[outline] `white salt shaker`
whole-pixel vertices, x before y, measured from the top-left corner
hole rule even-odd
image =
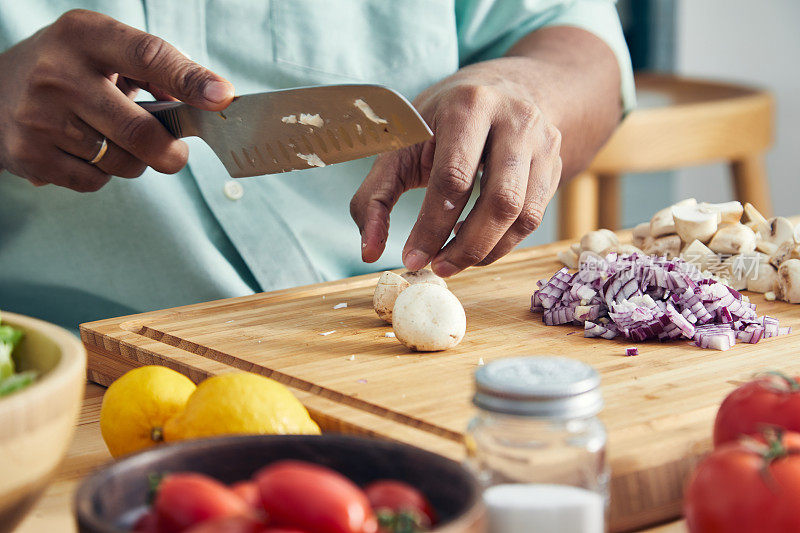
[[[481,367],[475,373],[476,392],[473,401],[478,410],[468,428],[466,436],[468,463],[485,486],[484,499],[489,511],[489,533],[601,533],[605,531],[605,516],[607,507],[609,472],[606,461],[606,431],[597,416],[603,406],[599,374],[591,366],[576,360],[560,357],[520,357],[499,360]]]

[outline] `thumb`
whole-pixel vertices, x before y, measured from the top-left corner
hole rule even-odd
[[[350,213],[361,234],[361,245],[362,261],[372,263],[378,260],[384,251],[388,235],[391,210],[404,192],[412,187],[407,186],[412,180],[419,157],[415,146],[378,156],[372,168],[350,202]]]

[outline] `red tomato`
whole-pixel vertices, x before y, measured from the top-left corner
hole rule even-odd
[[[728,395],[722,403],[716,417],[714,428],[714,446],[735,440],[742,434],[757,434],[766,426],[778,426],[791,431],[800,431],[800,384],[796,378],[793,379],[779,374],[770,374],[758,378],[741,386]]]
[[[421,492],[409,484],[394,480],[379,480],[368,485],[364,490],[372,507],[376,512],[384,509],[394,513],[407,512],[415,513],[423,519],[421,525],[430,526],[436,522],[435,512],[431,504]]]
[[[337,472],[318,465],[296,461],[281,461],[265,468],[258,473],[255,478],[260,490],[262,504],[269,518],[270,524],[280,527],[298,528],[316,533],[375,533],[377,529],[377,521],[365,494],[352,482]]]
[[[185,533],[261,533],[264,527],[264,523],[249,517],[239,516],[229,516],[205,521],[196,525],[185,531]]]
[[[213,519],[236,516],[252,518],[253,511],[244,500],[223,484],[205,475],[189,473],[167,475],[160,484],[154,504],[154,509],[158,518],[159,532],[164,533],[179,533],[197,524]]]
[[[261,530],[260,533],[307,533],[299,529],[283,528],[278,528],[268,527],[268,528]]]
[[[700,463],[690,478],[684,501],[684,513],[689,531],[695,533],[752,533],[800,531],[800,474],[800,433],[787,432],[780,436],[773,436],[766,439],[744,439],[740,442],[732,442],[721,445]]]
[[[253,508],[260,511],[262,508],[260,494],[257,484],[253,481],[248,480],[235,483],[229,487],[230,489],[239,496]]]

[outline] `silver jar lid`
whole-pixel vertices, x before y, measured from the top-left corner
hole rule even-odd
[[[597,371],[589,365],[577,360],[561,357],[530,356],[502,359],[480,367],[475,373],[476,392],[472,402],[479,408],[490,411],[515,415],[548,418],[577,418],[594,416],[602,410],[603,402],[599,387],[600,377]]]

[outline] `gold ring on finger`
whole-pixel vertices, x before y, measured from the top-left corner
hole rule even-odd
[[[99,150],[95,157],[89,161],[90,164],[95,165],[100,162],[105,155],[107,151],[108,147],[107,138],[103,137]]]

